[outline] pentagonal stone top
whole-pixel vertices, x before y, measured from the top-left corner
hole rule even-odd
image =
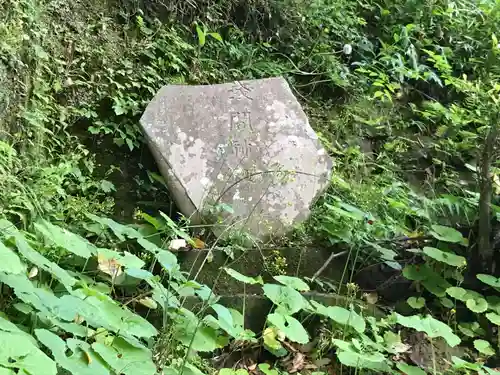
[[[242,228],[260,239],[283,234],[293,225],[299,223],[308,217],[311,205],[328,184],[332,162],[319,141],[299,103],[285,80],[281,78],[266,79],[205,86],[187,86],[169,85],[162,88],[148,106],[141,120],[147,139],[176,202],[184,215],[191,216],[197,221],[209,210],[215,207],[230,207],[233,212],[215,233],[220,234],[234,228]]]

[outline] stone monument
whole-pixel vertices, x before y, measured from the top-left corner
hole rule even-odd
[[[224,235],[235,229],[242,229],[260,240],[283,235],[294,225],[307,219],[312,204],[328,185],[332,162],[309,124],[306,116],[286,81],[282,77],[205,86],[167,85],[162,88],[148,106],[141,119],[142,126],[153,154],[179,209],[195,223],[212,220],[215,235]]]

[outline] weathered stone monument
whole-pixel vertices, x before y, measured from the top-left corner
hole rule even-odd
[[[168,85],[162,88],[148,106],[141,119],[141,123],[152,151],[179,209],[196,223],[201,221],[219,208],[223,208],[225,220],[214,227],[216,235],[223,235],[234,229],[242,228],[259,239],[282,235],[294,225],[306,219],[310,212],[311,205],[328,184],[332,162],[309,124],[306,116],[286,81],[281,78],[265,79],[207,86],[188,86]]]

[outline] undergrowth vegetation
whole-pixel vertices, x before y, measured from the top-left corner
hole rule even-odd
[[[500,332],[499,215],[500,167],[497,162],[500,103],[500,3],[494,1],[318,0],[184,1],[0,0],[0,374],[166,374],[277,375],[289,373],[314,374],[360,373],[431,374],[499,374]],[[312,276],[282,274],[287,261],[277,255],[260,275],[245,275],[234,269],[234,249],[241,250],[243,241],[210,242],[183,217],[138,204],[133,215],[116,215],[129,196],[165,191],[165,182],[156,170],[148,170],[137,155],[148,155],[138,121],[150,99],[166,84],[209,84],[284,75],[334,162],[330,187],[315,205],[311,218],[277,246],[322,247],[333,252],[324,267],[334,267],[333,257],[343,260],[342,278],[333,281],[322,278],[323,267]],[[270,307],[258,329],[246,312],[245,294],[241,310],[225,304],[214,290],[221,275],[233,278],[242,288],[264,296]],[[186,272],[174,251],[184,247],[206,256],[201,266],[210,263],[214,251],[223,249],[228,257],[209,287],[196,280],[203,269]],[[129,176],[131,191],[115,195],[117,176],[128,174],[114,165],[101,165],[102,144],[112,153],[131,156],[127,161],[144,174]],[[337,293],[334,302],[322,300],[318,290]]]

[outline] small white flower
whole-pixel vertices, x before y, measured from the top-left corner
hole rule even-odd
[[[343,48],[343,53],[347,55],[350,55],[352,52],[352,46],[349,44],[345,44]]]

